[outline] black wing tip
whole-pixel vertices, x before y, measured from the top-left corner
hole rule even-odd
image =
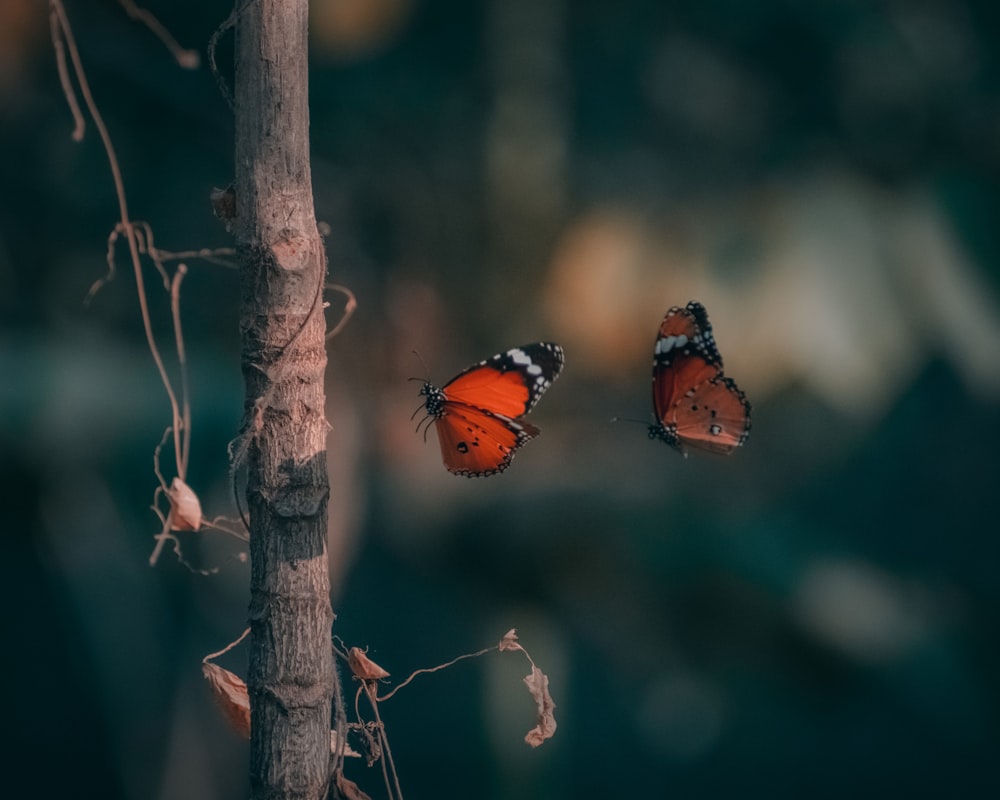
[[[694,300],[689,300],[685,306],[673,305],[668,308],[663,317],[665,317],[679,313],[689,313],[694,316],[700,322],[708,323],[707,311],[705,307],[700,301]]]
[[[723,360],[715,340],[713,328],[709,320],[708,313],[704,305],[696,300],[690,300],[685,307],[685,311],[690,314],[700,335],[700,344],[699,349],[702,355],[708,363],[718,366],[721,371],[723,367]]]
[[[553,369],[553,379],[559,374],[565,363],[565,353],[564,349],[560,344],[549,341],[544,341],[523,345],[512,349],[521,351],[531,356],[538,354],[547,354],[551,356],[552,362],[550,365]]]
[[[744,429],[741,435],[737,447],[741,446],[748,440],[752,425],[752,415],[753,407],[747,396],[743,390],[739,388],[735,381],[727,376],[723,376],[722,381],[726,387],[734,392],[738,398],[746,413],[746,420]]]

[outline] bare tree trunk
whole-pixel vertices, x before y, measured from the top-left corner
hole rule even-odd
[[[237,0],[235,85],[236,239],[240,255],[242,364],[246,386],[245,463],[248,470],[247,498],[250,526],[251,580],[250,620],[252,632],[248,681],[252,715],[250,777],[252,798],[321,798],[325,794],[330,756],[331,702],[335,678],[330,637],[332,621],[326,543],[328,484],[325,458],[327,428],[324,411],[325,325],[322,302],[325,258],[314,215],[308,143],[307,0]]]

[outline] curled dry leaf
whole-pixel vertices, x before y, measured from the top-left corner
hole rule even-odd
[[[523,649],[517,640],[516,629],[510,629],[499,642],[498,649],[501,652],[507,651],[522,650]]]
[[[375,734],[369,726],[366,726],[361,729],[362,738],[361,742],[366,752],[366,764],[369,768],[380,761],[383,755],[383,751],[380,738]]]
[[[335,775],[333,790],[330,795],[337,800],[371,800],[370,796],[361,790],[356,783],[346,778],[341,771],[338,770]]]
[[[536,704],[536,711],[537,725],[525,735],[525,741],[533,747],[538,747],[547,739],[553,736],[557,727],[553,712],[556,706],[548,690],[548,677],[534,665],[531,673],[523,679]]]
[[[169,488],[166,493],[169,499],[170,509],[167,522],[171,530],[186,531],[198,531],[202,523],[202,512],[200,502],[194,491],[180,478],[174,477]]]
[[[234,730],[244,738],[250,739],[250,706],[246,683],[233,673],[210,662],[204,662],[202,666],[204,675],[210,685],[215,701]]]
[[[213,188],[210,194],[210,200],[214,215],[224,223],[227,231],[232,230],[232,224],[236,217],[237,212],[236,207],[236,200],[234,188],[232,185],[224,189]]]
[[[388,677],[390,674],[368,658],[363,650],[357,647],[351,647],[348,652],[348,662],[353,674],[360,679],[365,680],[377,680]]]

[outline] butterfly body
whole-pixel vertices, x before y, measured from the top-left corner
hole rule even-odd
[[[423,384],[419,394],[425,399],[423,408],[436,428],[445,466],[451,473],[472,477],[488,476],[506,470],[517,449],[540,433],[540,429],[518,418],[527,414],[560,373],[564,363],[563,349],[554,343],[536,343],[507,350],[468,368],[440,388],[429,382]]]
[[[722,361],[706,311],[700,303],[692,301],[685,308],[673,307],[667,312],[660,326],[654,348],[652,385],[654,410],[657,421],[649,427],[649,437],[663,441],[686,456],[688,447],[718,454],[729,454],[744,443],[749,436],[751,405],[734,381],[722,373]]]

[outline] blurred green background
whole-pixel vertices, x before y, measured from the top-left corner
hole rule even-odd
[[[550,680],[560,729],[534,752],[521,739],[534,722],[522,658],[496,655],[419,678],[381,709],[406,797],[607,798],[1000,796],[1000,541],[1000,267],[1000,6],[990,0],[678,2],[663,0],[331,0],[313,3],[310,86],[316,215],[325,224],[331,278],[357,294],[358,312],[329,348],[331,567],[338,634],[402,680],[410,672],[495,643],[511,626]],[[105,272],[105,242],[118,213],[107,162],[93,126],[75,144],[41,2],[5,0],[0,7],[0,479],[5,503],[3,585],[8,783],[43,797],[228,799],[246,796],[247,746],[225,728],[200,675],[200,661],[245,628],[248,578],[241,542],[208,532],[181,537],[187,560],[220,573],[194,576],[167,553],[153,570],[152,452],[171,416],[143,337],[132,275],[120,250],[118,276],[85,305],[88,287]],[[173,251],[230,246],[207,195],[232,180],[232,118],[207,67],[182,71],[152,34],[111,1],[66,3],[84,66],[120,158],[132,216],[151,223],[159,246]],[[544,431],[503,475],[471,482],[445,473],[436,442],[413,433],[418,349],[436,383],[496,351],[541,338],[563,343],[566,371],[531,416]],[[750,442],[731,458],[681,457],[614,416],[648,418],[651,347],[663,312],[695,298],[707,305],[727,368],[755,404]],[[209,515],[235,515],[226,452],[242,417],[235,271],[189,258],[182,309],[193,394],[193,453],[188,479]],[[148,3],[182,45],[202,52],[230,2]],[[167,301],[150,268],[147,277],[160,346],[172,353]],[[348,774],[375,797],[384,796],[379,771],[352,762]],[[220,660],[245,675],[245,645]],[[343,302],[330,294],[332,324]]]

